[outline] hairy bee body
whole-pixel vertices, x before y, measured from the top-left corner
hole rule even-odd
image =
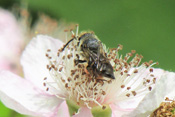
[[[104,50],[101,42],[94,33],[84,33],[79,36],[73,38],[69,41],[66,44],[62,50],[63,52],[67,45],[74,40],[78,41],[77,42],[77,47],[79,52],[80,51],[82,57],[81,58],[77,58],[76,63],[76,64],[83,63],[87,62],[87,66],[86,68],[90,74],[91,74],[97,78],[98,77],[105,77],[113,79],[115,79],[113,71],[113,68],[108,59]]]
[[[79,42],[78,46],[80,46],[80,50],[82,51],[82,56],[84,56],[86,62],[88,63],[87,70],[95,76],[98,77],[98,76],[102,76],[110,78],[115,79],[113,72],[113,68],[108,59],[107,58],[106,54],[103,48],[101,41],[92,33],[85,33],[81,35],[80,34],[79,40],[78,38]]]

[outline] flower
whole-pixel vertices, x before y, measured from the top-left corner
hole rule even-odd
[[[0,70],[4,69],[9,70],[15,73],[19,73],[18,69],[19,70],[21,69],[19,64],[20,58],[20,54],[22,49],[23,41],[23,37],[24,39],[22,32],[18,23],[14,16],[8,11],[4,10],[0,8],[0,18],[1,16],[0,23],[0,42],[1,46],[0,47]]]
[[[23,79],[18,76],[6,71],[1,71],[0,76],[0,98],[7,107],[11,108],[20,113],[35,116],[67,116],[72,115],[76,117],[85,116],[89,117],[99,115],[102,113],[105,115],[114,117],[121,116],[131,111],[136,108],[139,103],[147,93],[151,91],[154,86],[156,82],[165,72],[164,70],[152,68],[153,63],[152,61],[143,63],[144,64],[139,65],[141,61],[142,56],[136,54],[133,58],[130,57],[134,55],[135,51],[130,52],[123,58],[117,53],[123,47],[120,45],[115,49],[107,50],[104,46],[104,50],[108,57],[114,69],[114,74],[116,79],[113,80],[108,78],[104,78],[103,80],[94,79],[93,75],[88,73],[86,67],[87,63],[79,64],[75,64],[75,60],[80,57],[81,59],[81,52],[79,46],[74,45],[78,43],[76,39],[71,42],[68,46],[63,49],[63,42],[59,41],[58,39],[54,39],[48,36],[39,35],[35,38],[33,38],[24,51],[21,59],[21,63],[23,67],[25,79]],[[77,32],[75,36],[73,33],[74,38],[76,38],[78,33]]]
[[[23,73],[22,68],[20,64],[20,58],[23,50],[26,45],[36,33],[37,31],[37,34],[46,34],[46,33],[55,37],[60,37],[60,38],[65,36],[64,32],[63,34],[64,29],[70,27],[70,24],[69,26],[65,23],[61,21],[60,20],[58,24],[58,21],[52,19],[44,14],[40,15],[38,20],[32,28],[30,26],[31,17],[26,9],[20,9],[20,11],[16,13],[21,16],[19,16],[17,17],[9,11],[5,10],[0,8],[0,46],[0,70],[7,70],[12,72],[21,76],[23,76]],[[2,105],[1,108],[3,108]]]
[[[153,114],[154,111],[157,111],[155,110],[160,108],[158,107],[162,104],[164,104],[168,101],[172,103],[174,99],[175,97],[175,92],[174,88],[175,84],[175,73],[173,72],[166,72],[161,78],[155,87],[154,90],[145,96],[136,109],[127,115],[129,117],[141,116],[145,116],[145,117],[150,115]],[[172,108],[171,107],[169,102],[169,107],[168,109]],[[164,108],[163,105],[162,108]],[[173,100],[169,100],[172,99],[173,99]]]
[[[69,26],[65,23],[62,21],[59,22],[43,14],[41,15],[39,15],[39,19],[38,20],[32,28],[30,27],[31,23],[30,22],[31,18],[29,12],[24,8],[17,12],[18,16],[20,13],[20,17],[17,17],[17,18],[9,11],[0,8],[0,18],[1,16],[0,23],[0,45],[1,43],[0,50],[0,70],[8,70],[19,75],[22,75],[22,69],[20,63],[20,57],[23,50],[28,43],[31,39],[31,37],[36,36],[36,34],[46,34],[51,35],[57,38],[61,38],[62,39],[65,35],[63,34],[64,30],[64,29],[71,28],[71,23]]]

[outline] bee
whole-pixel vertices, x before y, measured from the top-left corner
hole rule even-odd
[[[75,39],[79,40],[78,41],[77,45],[80,49],[78,50],[81,51],[81,55],[83,59],[84,60],[79,59],[75,60],[76,65],[77,64],[82,63],[87,63],[87,64],[86,68],[89,73],[94,75],[96,77],[94,78],[101,77],[106,77],[111,79],[115,79],[114,74],[113,68],[109,61],[107,57],[107,55],[104,50],[101,42],[94,33],[84,33],[79,36],[73,38],[69,41],[66,44],[63,49],[64,51],[64,49],[69,43]]]

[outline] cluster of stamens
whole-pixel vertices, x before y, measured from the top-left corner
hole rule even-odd
[[[158,108],[152,113],[150,117],[174,117],[175,115],[175,101],[174,100],[170,100],[170,99],[166,97],[165,101],[167,102],[162,102],[159,107],[160,108]]]
[[[144,57],[135,53],[135,50],[132,50],[131,53],[127,53],[125,57],[119,56],[118,51],[122,49],[122,45],[118,45],[118,48],[109,50],[108,54],[108,58],[113,66],[113,67],[115,71],[115,76],[117,76],[115,80],[113,81],[112,85],[114,85],[113,88],[120,90],[120,92],[116,92],[117,90],[110,94],[117,94],[114,96],[113,100],[120,101],[126,99],[126,97],[133,97],[137,95],[141,95],[148,91],[151,91],[152,89],[152,85],[153,87],[156,82],[156,78],[153,73],[154,72],[153,68],[150,67],[154,65],[159,63],[153,63],[153,61],[152,60],[148,62],[142,63],[140,66],[141,59]],[[109,95],[108,97],[112,97],[113,96]],[[117,97],[119,97],[120,98],[115,98]],[[130,61],[128,60],[131,59]],[[112,90],[111,88],[110,90]],[[109,101],[108,103],[110,103]]]
[[[82,53],[77,45],[78,41],[75,39],[67,46],[59,49],[56,57],[52,57],[51,54],[52,53],[50,49],[47,50],[46,56],[49,62],[47,66],[46,66],[50,73],[50,74],[54,81],[54,83],[49,83],[45,77],[43,85],[47,88],[46,89],[48,92],[50,87],[60,91],[60,88],[64,92],[62,95],[54,94],[58,97],[72,100],[81,106],[86,106],[90,108],[98,105],[104,108],[103,104],[108,104],[129,98],[135,97],[135,96],[144,94],[146,92],[152,90],[152,86],[156,83],[156,78],[153,73],[155,71],[150,67],[156,63],[151,62],[153,61],[143,63],[143,64],[139,65],[143,56],[137,54],[129,61],[130,58],[135,54],[134,50],[127,54],[124,58],[118,54],[118,51],[122,49],[121,45],[114,49],[110,49],[109,51],[105,50],[106,54],[112,65],[114,70],[114,74],[116,79],[103,78],[100,80],[96,78],[91,74],[87,71],[86,67],[88,63],[76,63],[76,60],[82,57],[81,55]],[[78,39],[78,34],[73,37]]]

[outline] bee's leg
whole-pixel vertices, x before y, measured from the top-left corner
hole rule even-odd
[[[80,63],[84,63],[88,61],[84,60],[74,60],[76,66],[77,65]]]
[[[89,63],[91,62],[89,62],[86,68],[87,69],[89,73],[93,75],[93,78],[96,78],[98,75],[96,71],[96,67],[94,66],[94,62]]]
[[[106,81],[107,83],[107,80],[103,79],[99,79],[97,78],[96,80],[97,82],[102,81]]]
[[[92,69],[89,64],[88,64],[86,68],[88,71],[91,71]]]

